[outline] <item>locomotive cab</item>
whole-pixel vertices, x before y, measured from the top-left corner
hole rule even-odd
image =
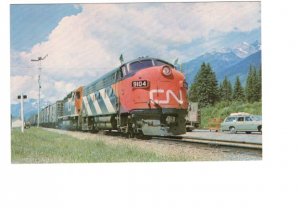
[[[78,129],[81,124],[81,120],[78,118],[81,116],[82,104],[82,98],[83,88],[81,85],[80,87],[69,93],[63,100],[63,116],[59,116],[59,122],[58,126],[61,128],[74,130]]]

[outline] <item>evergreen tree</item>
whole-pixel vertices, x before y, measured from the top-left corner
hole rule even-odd
[[[260,80],[259,82],[259,73],[258,73],[256,68],[254,68],[253,76],[254,78],[254,89],[253,94],[254,92],[253,96],[254,102],[257,101],[261,100],[260,99],[259,84]]]
[[[189,91],[189,97],[192,102],[197,102],[199,103],[199,107],[203,107],[216,103],[218,99],[218,84],[215,73],[214,73],[209,64],[207,64],[203,63],[195,78],[193,83]]]
[[[193,102],[198,102],[199,100],[199,92],[200,90],[199,85],[200,85],[199,83],[204,81],[203,78],[207,77],[207,75],[206,66],[204,62],[201,66],[200,70],[198,71],[196,76],[195,77],[193,82],[189,90],[189,100]]]
[[[210,104],[214,105],[219,99],[218,83],[215,72],[212,69],[209,63],[208,62],[207,66],[209,73],[208,82],[210,91],[209,89],[209,104]]]
[[[226,75],[221,85],[220,90],[220,100],[223,101],[231,101],[232,99],[232,87],[231,82],[227,79]]]
[[[260,100],[259,83],[259,78],[258,74],[256,70],[253,66],[250,66],[250,67],[247,79],[246,88],[246,97],[247,101],[251,103]]]
[[[257,88],[258,92],[258,100],[260,101],[262,98],[262,74],[261,65],[258,73],[258,90]]]
[[[244,101],[245,99],[244,89],[243,88],[240,81],[239,76],[237,76],[234,86],[233,96],[233,100],[238,101]]]
[[[218,101],[223,101],[222,98],[223,86],[221,81],[218,87],[218,99],[219,97]]]
[[[253,97],[254,85],[253,72],[253,68],[250,64],[250,66],[247,78],[246,87],[246,100],[249,102],[253,102]]]

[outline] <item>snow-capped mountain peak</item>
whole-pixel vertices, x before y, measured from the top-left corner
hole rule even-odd
[[[243,45],[249,46],[250,45],[246,42],[242,42]]]
[[[186,77],[187,82],[190,84],[192,83],[194,79],[196,74],[197,74],[202,63],[209,63],[215,72],[218,80],[222,81],[227,74],[229,78],[234,80],[238,73],[242,81],[245,81],[250,64],[257,67],[261,65],[261,59],[260,42],[256,41],[250,44],[250,43],[244,41],[234,46],[225,48],[214,48],[187,62],[183,64],[183,71]]]
[[[214,48],[202,55],[213,55],[226,54],[233,53],[240,58],[245,58],[261,50],[261,46],[260,42],[256,40],[256,41],[250,44],[250,43],[244,41],[237,45],[231,48],[224,48],[218,49]]]
[[[243,42],[232,49],[233,51],[238,57],[243,58],[244,58],[251,55],[256,52],[260,50],[261,45],[259,41],[255,41],[254,43],[250,44],[246,42]]]

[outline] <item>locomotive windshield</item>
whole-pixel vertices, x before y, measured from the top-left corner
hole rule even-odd
[[[130,64],[130,70],[131,72],[138,71],[145,68],[152,67],[153,65],[153,64],[152,60],[140,60],[142,61],[137,61]]]
[[[169,65],[170,67],[170,64],[166,62],[159,60],[154,60],[155,66]],[[172,66],[171,65],[171,67],[172,67]]]
[[[155,66],[169,65],[170,67],[174,68],[174,66],[168,63],[161,60],[155,59],[142,59],[144,60],[140,60],[132,62],[127,65],[125,65],[121,66],[121,70],[123,75],[123,77],[129,75],[129,74],[133,74],[138,71],[142,69],[143,69]]]

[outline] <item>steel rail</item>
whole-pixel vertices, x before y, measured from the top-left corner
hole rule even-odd
[[[180,142],[193,143],[198,143],[205,144],[213,146],[223,146],[234,147],[252,149],[262,149],[262,145],[260,144],[243,142],[233,141],[228,141],[211,139],[195,138],[189,138],[182,136],[171,136],[165,137],[161,136],[153,137],[154,138],[158,138],[163,140],[167,140]]]

